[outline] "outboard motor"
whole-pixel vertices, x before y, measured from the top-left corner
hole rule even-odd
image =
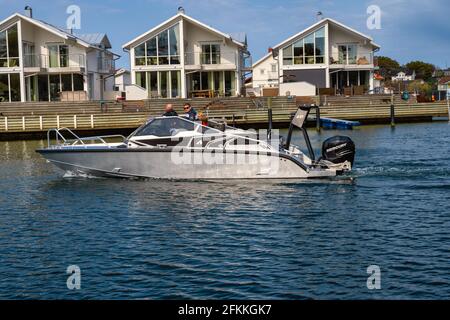
[[[353,141],[349,137],[341,136],[335,136],[324,141],[322,149],[322,159],[329,161],[335,164],[341,164],[347,161],[351,163],[352,167],[354,162],[355,156],[355,145]]]

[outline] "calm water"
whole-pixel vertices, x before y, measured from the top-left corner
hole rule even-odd
[[[24,298],[51,299],[119,299],[170,299],[183,298],[251,299],[372,298],[407,299],[450,298],[450,126],[447,122],[422,124],[400,125],[394,130],[387,126],[372,126],[344,133],[354,138],[358,149],[355,179],[287,184],[270,182],[254,182],[202,183],[64,178],[62,173],[44,161],[33,151],[45,142],[0,142],[0,299]],[[69,291],[66,286],[66,267],[77,264],[82,270],[81,291]],[[369,291],[366,286],[367,266],[376,264],[381,268],[381,291]],[[314,145],[337,132],[327,131],[319,135],[311,131]]]

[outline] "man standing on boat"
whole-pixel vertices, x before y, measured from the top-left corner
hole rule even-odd
[[[183,108],[185,117],[192,121],[198,120],[197,119],[197,114],[196,110],[192,107],[190,103],[185,103],[184,107]]]
[[[172,104],[167,104],[165,108],[165,114],[164,112],[163,116],[166,117],[178,116],[178,114],[174,109]]]

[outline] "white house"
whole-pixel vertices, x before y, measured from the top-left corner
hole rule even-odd
[[[123,48],[130,52],[131,79],[133,86],[138,88],[127,89],[127,99],[131,99],[130,94],[138,91],[146,97],[151,98],[184,98],[198,96],[208,97],[215,96],[235,96],[239,95],[244,84],[245,60],[249,55],[245,40],[234,38],[230,35],[217,30],[187,15],[181,10],[174,16],[148,31],[125,44]]]
[[[401,71],[402,72],[397,73],[397,75],[392,77],[392,81],[395,82],[413,81],[415,80],[416,76],[415,71],[413,71],[413,73],[409,75],[408,76],[405,72]]]
[[[53,26],[47,23],[19,13],[16,13],[0,22],[0,102],[25,101],[92,100],[99,100],[103,98],[105,79],[115,72],[114,61],[118,56],[109,51],[111,44],[105,34],[76,35]]]
[[[310,87],[304,84],[309,84],[318,88],[333,88],[339,91],[351,86],[366,86],[369,90],[373,90],[374,67],[374,52],[380,48],[370,37],[330,18],[326,18],[276,45],[270,50],[272,51],[253,64],[253,88],[261,88],[281,85],[285,83],[297,83],[307,89],[306,93],[310,94]],[[302,90],[296,90],[298,94],[302,94]],[[280,90],[281,95],[286,94]]]
[[[129,70],[122,68],[118,70],[117,70],[114,77],[115,79],[114,84],[115,82],[115,91],[125,91],[126,86],[131,84],[131,74]]]

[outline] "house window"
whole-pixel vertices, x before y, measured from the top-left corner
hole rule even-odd
[[[357,45],[355,44],[343,44],[338,46],[339,58],[339,64],[356,64],[357,62]]]
[[[260,69],[260,74],[263,75],[265,74],[265,69]]]
[[[19,67],[19,54],[18,37],[17,24],[5,30],[0,32],[0,68],[5,67],[3,68],[10,67]]]
[[[202,45],[202,59],[201,57],[202,64],[220,64],[221,60],[220,49],[220,45],[218,44],[206,44]]]
[[[271,71],[273,72],[277,72],[277,65],[275,64],[271,64]]]
[[[52,68],[59,68],[68,67],[69,65],[69,49],[67,45],[61,44],[53,44],[46,47],[48,47],[49,55],[49,67]]]
[[[9,74],[0,74],[0,102],[8,102],[21,101],[20,80],[20,75],[17,73],[13,73]]]
[[[286,65],[319,64],[323,64],[325,61],[325,31],[324,26],[316,31],[310,34],[287,47],[283,49],[283,64]]]
[[[172,27],[163,31],[154,37],[134,48],[135,60],[135,66],[168,65],[173,65],[180,64],[180,35],[179,24],[177,24]]]

